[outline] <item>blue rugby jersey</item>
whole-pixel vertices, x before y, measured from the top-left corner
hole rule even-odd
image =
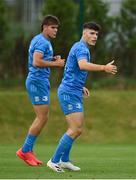
[[[83,87],[85,83],[87,77],[88,71],[84,70],[80,70],[78,63],[81,59],[86,59],[89,63],[90,61],[90,53],[88,45],[81,39],[80,41],[75,43],[72,47],[69,53],[66,64],[64,71],[64,76],[61,83],[59,88],[62,90],[71,92],[75,94],[82,95],[83,91]]]
[[[39,52],[43,54],[43,59],[46,61],[51,61],[53,57],[53,50],[52,46],[50,42],[47,38],[46,39],[42,33],[37,35],[36,35],[32,40],[29,47],[29,55],[28,66],[29,72],[27,78],[30,78],[34,80],[44,80],[48,78],[49,78],[50,74],[50,69],[49,67],[43,68],[39,67],[35,67],[33,64],[33,56],[34,52]]]

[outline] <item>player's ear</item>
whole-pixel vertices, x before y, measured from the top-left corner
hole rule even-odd
[[[47,28],[48,26],[47,25],[43,25],[43,29]]]
[[[86,33],[86,29],[84,29],[83,32],[83,37]]]

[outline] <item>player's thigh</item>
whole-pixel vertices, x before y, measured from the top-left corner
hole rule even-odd
[[[37,117],[41,119],[43,119],[48,118],[49,112],[49,105],[33,105],[33,107]]]
[[[84,113],[82,112],[75,112],[77,113],[73,113],[66,115],[66,120],[70,128],[82,128],[83,124],[84,117]]]

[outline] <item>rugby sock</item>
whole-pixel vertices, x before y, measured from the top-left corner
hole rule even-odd
[[[30,134],[28,134],[23,145],[22,150],[24,153],[28,152],[33,150],[33,146],[37,138],[37,136]]]
[[[71,144],[70,146],[69,144],[69,148],[67,148],[61,158],[61,159],[63,162],[67,162],[70,161],[69,156],[72,146],[74,141],[74,139],[72,139],[73,141]]]
[[[65,133],[60,140],[58,145],[53,156],[51,160],[53,163],[58,163],[63,155],[64,155],[63,160],[63,161],[67,162],[65,161],[69,161],[69,153],[71,148],[74,141],[74,139],[70,137],[70,136]]]

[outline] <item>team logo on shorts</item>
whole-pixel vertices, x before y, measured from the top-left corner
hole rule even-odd
[[[35,102],[39,102],[40,101],[40,97],[39,96],[35,96],[34,98]]]
[[[76,103],[76,107],[77,109],[81,109],[81,104],[80,103]]]
[[[42,101],[48,101],[48,96],[43,96]]]
[[[70,104],[68,104],[68,110],[72,110],[73,108],[74,107]]]

